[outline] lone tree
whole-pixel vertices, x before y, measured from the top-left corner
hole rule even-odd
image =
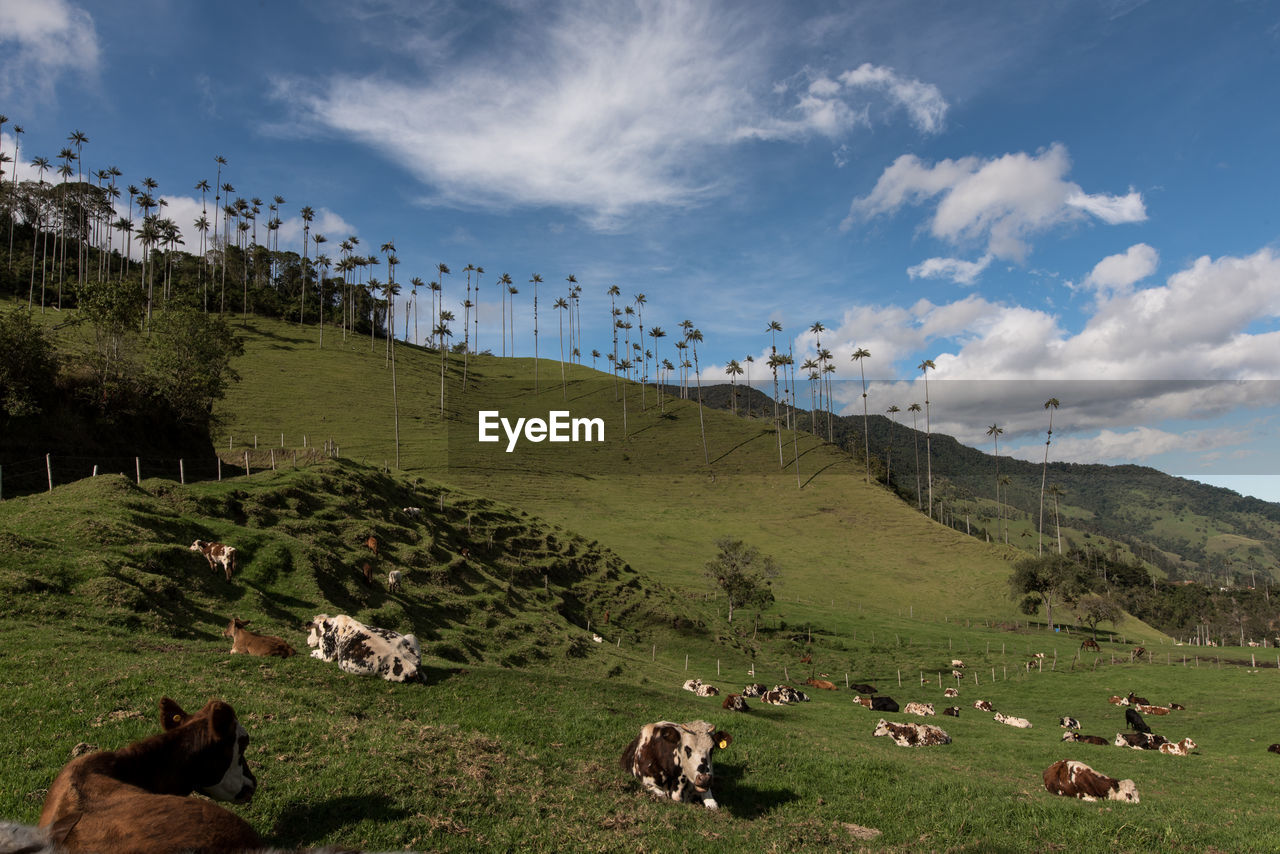
[[[1016,563],[1009,580],[1012,598],[1017,599],[1021,597],[1020,608],[1024,614],[1033,615],[1037,613],[1041,604],[1045,606],[1049,629],[1053,631],[1053,608],[1062,604],[1070,605],[1087,591],[1087,576],[1084,567],[1063,556],[1055,554],[1025,557]]]
[[[1080,624],[1086,626],[1092,631],[1094,640],[1097,641],[1097,625],[1102,622],[1110,622],[1113,627],[1118,627],[1124,619],[1124,613],[1120,606],[1111,598],[1095,594],[1091,594],[1082,597],[1076,604],[1075,611]]]
[[[774,597],[771,587],[771,580],[781,574],[779,568],[771,556],[761,554],[758,549],[743,542],[726,537],[716,541],[719,552],[717,558],[706,563],[706,576],[725,593],[729,603],[729,621],[732,622],[734,608],[751,607],[762,609],[773,603]]]

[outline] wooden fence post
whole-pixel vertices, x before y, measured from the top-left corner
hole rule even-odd
[[[139,457],[135,457],[135,471],[136,481],[140,486],[140,461]]]
[[[46,453],[46,465],[48,485],[48,491],[52,493],[53,487],[53,482],[51,464],[51,453]]]
[[[249,451],[246,449],[244,453],[244,463],[246,477],[250,475],[250,470]]]
[[[181,457],[179,460],[180,478],[180,484],[185,485],[185,474],[184,461]]]

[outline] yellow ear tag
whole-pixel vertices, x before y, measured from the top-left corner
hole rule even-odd
[[[727,740],[721,740],[718,745],[720,749],[724,749],[727,748],[728,742]]]
[[[181,715],[174,714],[173,719],[172,717],[173,722],[177,723],[181,721],[182,720]]]

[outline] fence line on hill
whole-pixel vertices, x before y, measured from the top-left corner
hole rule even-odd
[[[229,447],[228,451],[193,457],[160,457],[136,455],[79,455],[48,452],[42,456],[0,462],[0,499],[51,491],[56,487],[105,474],[118,473],[140,484],[143,479],[160,478],[181,483],[222,480],[226,477],[247,476],[256,471],[275,470],[284,465],[295,467],[310,464],[318,459],[337,456],[338,445],[329,438],[319,447],[308,444],[308,437],[304,435],[302,449],[282,447],[280,454],[274,447],[258,450],[256,440],[254,449]]]

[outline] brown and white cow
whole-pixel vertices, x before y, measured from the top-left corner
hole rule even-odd
[[[853,701],[869,709],[875,711],[885,711],[895,713],[899,711],[899,706],[897,702],[891,698],[886,696],[873,696],[869,697],[855,696]]]
[[[951,687],[944,689],[944,698],[959,698],[959,693],[958,689]]]
[[[1113,695],[1108,698],[1108,702],[1113,705],[1122,706],[1129,706],[1129,701],[1127,697],[1122,697]]]
[[[952,659],[950,665],[953,668],[964,669],[965,665],[963,661],[958,659]]]
[[[990,712],[994,712],[994,707],[989,701],[983,700],[978,700],[973,703],[973,708],[980,711]]]
[[[388,574],[388,592],[402,592],[402,571],[398,570],[391,570]]]
[[[805,684],[820,690],[826,690],[831,691],[838,690],[836,686],[832,681],[811,677],[806,680]]]
[[[951,737],[943,730],[935,725],[912,723],[899,723],[889,722],[882,718],[878,722],[872,736],[889,736],[897,745],[902,747],[943,745],[951,743]]]
[[[1158,746],[1159,752],[1170,755],[1181,756],[1186,756],[1198,746],[1191,738],[1187,737],[1178,742],[1166,742]]]
[[[733,693],[727,695],[722,704],[722,708],[732,711],[745,712],[749,710],[749,706],[744,698],[741,694]]]
[[[1149,714],[1159,716],[1168,715],[1171,710],[1169,707],[1165,707],[1153,705],[1141,704],[1136,707],[1142,714]]]
[[[933,716],[936,714],[933,703],[924,703],[912,701],[907,703],[902,712],[908,714],[914,714],[920,716]]]
[[[1072,731],[1063,732],[1062,741],[1069,742],[1085,743],[1102,746],[1106,746],[1110,744],[1105,738],[1089,735],[1081,735],[1080,733]]]
[[[113,751],[94,751],[73,760],[62,769],[50,787],[38,822],[61,852],[129,851],[138,854],[176,854],[180,852],[225,852],[260,848],[264,844],[253,828],[235,814],[207,800],[186,797],[196,790],[217,801],[249,802],[258,784],[244,757],[249,738],[231,706],[219,700],[210,701],[196,714],[188,714],[167,696],[160,701],[162,732]]]
[[[710,684],[705,683],[698,685],[694,693],[700,697],[709,697],[718,696],[720,692],[718,688]]]
[[[728,733],[716,730],[712,724],[702,721],[683,723],[662,721],[643,725],[639,734],[624,750],[621,757],[621,766],[638,779],[646,789],[657,796],[681,802],[698,801],[709,809],[719,809],[710,788],[713,781],[713,754],[715,750],[726,748],[733,739]]]
[[[261,635],[246,629],[250,622],[233,617],[222,635],[233,640],[231,654],[244,654],[260,656],[275,656],[286,658],[296,654],[296,650],[280,637]]]
[[[1022,728],[1027,729],[1032,728],[1032,723],[1023,718],[1005,715],[1001,713],[997,713],[993,716],[995,721],[1018,728]]]
[[[402,682],[416,681],[419,677],[420,659],[420,646],[417,638],[411,634],[404,635],[387,629],[367,626],[347,615],[330,616],[320,613],[309,623],[308,646],[314,648],[310,657],[337,663],[340,669],[356,675],[377,675],[389,681]]]
[[[1086,801],[1109,800],[1133,803],[1139,803],[1139,797],[1134,781],[1114,779],[1095,771],[1084,763],[1068,760],[1058,760],[1043,772],[1044,787],[1051,793],[1071,797],[1076,797]]]
[[[694,678],[685,681],[682,686],[683,690],[684,690],[696,693],[699,688],[703,683],[700,679]]]
[[[233,572],[236,568],[237,551],[234,547],[216,542],[205,541],[197,539],[188,549],[203,554],[207,561],[211,570],[216,571],[220,566],[224,571],[226,580],[231,581]]]

